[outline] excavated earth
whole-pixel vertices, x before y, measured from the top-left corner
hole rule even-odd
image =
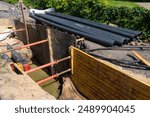
[[[3,66],[1,70],[0,68],[0,99],[54,99],[56,98],[47,93],[40,87],[31,79],[23,75],[18,75],[12,71],[8,64],[4,61],[0,60],[0,66]],[[5,3],[0,1],[0,32],[4,30],[6,27],[14,25],[12,19],[14,19],[22,16],[19,10],[17,5],[15,6]],[[79,96],[78,92],[75,89],[71,82],[67,77],[64,81],[64,83],[62,93],[59,99],[84,99],[83,97]],[[97,54],[102,55],[109,58],[121,60],[131,60],[133,59],[127,55],[134,55],[129,51],[100,50],[93,53]],[[142,76],[145,77],[150,78],[150,71],[148,70],[136,69],[124,67],[122,67],[122,69],[133,73],[135,74],[139,74],[142,78]],[[150,51],[136,51],[140,54],[147,60],[150,61],[150,55],[149,53]],[[86,45],[88,45],[89,50],[90,49],[102,47],[102,46],[99,45],[88,41],[85,41]],[[1,47],[0,46],[2,52],[3,50],[1,45]],[[29,56],[32,56],[32,53],[31,55],[29,54]],[[29,51],[30,50],[25,50],[25,51]],[[8,42],[10,43],[10,39]],[[23,52],[20,53],[24,53],[24,51]],[[5,17],[5,21],[4,19]],[[11,90],[10,88],[11,86]]]
[[[0,59],[0,99],[5,100],[9,99],[10,100],[33,100],[37,99],[55,100],[56,98],[43,90],[40,86],[33,81],[30,77],[22,74],[19,75],[14,72],[10,66],[10,63],[9,63],[2,59]],[[0,1],[0,32],[2,32],[10,27],[14,27],[13,19],[19,18],[21,17],[21,13],[19,8],[17,6],[11,5],[7,3]],[[16,37],[8,37],[8,38],[2,41],[0,41],[0,52],[4,52],[2,51],[6,50],[6,42],[14,47],[18,46],[22,46],[23,44],[22,42],[16,39]],[[23,58],[30,59],[32,58],[32,53],[30,49],[24,49],[16,51],[19,52],[22,56]],[[6,54],[10,57],[11,57],[11,53],[9,52],[7,53]]]
[[[55,100],[55,98],[56,97],[52,96],[46,92],[34,82],[31,78],[27,78],[26,76],[22,75],[18,75],[14,73],[10,72],[5,72],[7,73],[1,73],[0,76],[0,99],[5,100],[40,100],[38,99],[47,100]]]

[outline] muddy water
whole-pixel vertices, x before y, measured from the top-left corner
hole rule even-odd
[[[51,80],[47,82],[40,85],[45,91],[54,96],[57,98],[59,94],[59,88],[58,90],[59,84],[59,82],[54,79],[52,80]],[[34,72],[29,73],[28,75],[36,82],[45,78],[49,77],[49,75],[44,71],[40,69],[41,70],[38,70]],[[34,64],[33,65],[32,63],[31,68],[35,68],[38,66]]]

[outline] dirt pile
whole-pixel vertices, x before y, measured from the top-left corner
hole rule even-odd
[[[71,78],[64,78],[63,85],[63,87],[61,95],[59,98],[59,100],[84,100],[85,98],[81,96],[75,88],[71,80],[69,79]]]

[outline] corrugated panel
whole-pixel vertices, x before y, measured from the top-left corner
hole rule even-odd
[[[123,71],[121,71],[115,67],[114,66],[114,65],[108,63],[104,63],[104,61],[100,60],[97,59],[75,48],[73,48],[71,49],[72,57],[72,67],[73,71],[72,80],[75,86],[79,92],[87,98],[90,99],[150,99],[150,82],[146,81],[144,78],[142,79],[130,75]]]

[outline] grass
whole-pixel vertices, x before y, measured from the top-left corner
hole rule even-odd
[[[113,0],[103,0],[106,1],[107,4],[113,6],[120,7],[121,6],[125,6],[131,8],[138,6],[138,5],[133,2],[129,1]],[[13,4],[18,2],[18,0],[2,0],[0,1],[10,2],[8,3],[13,3]]]
[[[108,5],[119,7],[124,6],[131,8],[138,6],[138,5],[133,2],[128,1],[114,0],[108,0]]]

